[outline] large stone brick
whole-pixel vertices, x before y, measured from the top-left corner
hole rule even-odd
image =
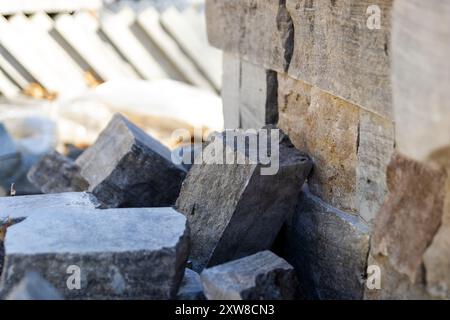
[[[293,77],[307,82],[353,103],[364,107],[373,112],[388,118],[392,117],[390,79],[390,17],[393,0],[382,0],[375,3],[369,0],[321,1],[284,0],[277,1],[256,0],[207,0],[206,11],[209,39],[211,44],[225,51],[234,53],[246,60],[271,70],[286,72]],[[381,29],[369,28],[368,21],[373,13],[372,8],[374,4],[380,9]]]
[[[269,139],[259,134],[246,133],[240,130],[226,132],[228,136],[218,135],[203,151],[203,162],[192,167],[182,187],[176,206],[189,220],[192,238],[191,258],[194,270],[199,272],[205,268],[243,257],[270,248],[289,213],[293,211],[302,185],[309,173],[312,165],[308,157],[293,147],[288,138],[281,133],[280,141],[272,141],[275,146],[271,152],[276,152],[274,148],[279,147],[279,169],[274,176],[263,172],[268,168],[263,165],[260,158],[253,162],[249,156],[251,145],[235,144],[231,136],[250,139]],[[213,159],[217,159],[213,152],[218,153],[221,160],[231,158],[240,160],[225,164],[214,164]],[[220,151],[224,145],[225,155]],[[271,165],[276,165],[273,159]]]
[[[431,243],[442,221],[446,191],[446,172],[412,160],[396,153],[388,169],[388,182],[389,194],[375,221],[371,244],[372,256],[380,255],[388,257],[391,265],[399,273],[406,275],[411,283],[419,282],[423,261],[423,256],[427,248]]]
[[[43,209],[36,207],[36,213],[9,228],[5,240],[5,263],[1,281],[1,292],[7,292],[21,281],[27,271],[37,271],[68,299],[175,299],[183,275],[188,254],[189,234],[186,218],[171,208],[161,208],[111,209],[107,210],[71,208],[61,207],[53,209]],[[79,286],[76,291],[68,285]]]
[[[387,192],[386,177],[386,169],[391,157],[394,147],[394,128],[392,122],[371,112],[365,110],[300,81],[285,75],[278,74],[279,126],[288,133],[296,147],[308,152],[316,164],[312,176],[309,180],[311,192],[337,208],[350,213],[357,213],[368,222],[372,221],[379,209]]]
[[[300,196],[298,209],[287,222],[277,242],[276,248],[280,255],[295,267],[299,279],[302,295],[308,299],[362,299],[364,291],[364,277],[366,270],[367,257],[369,249],[369,242],[370,230],[366,223],[357,217],[345,213],[333,208],[305,190]]]
[[[433,0],[429,1],[413,0],[399,0],[395,2],[393,17],[393,38],[392,47],[393,69],[393,86],[396,129],[396,138],[399,152],[419,161],[431,160],[450,167],[450,89],[450,59],[450,44],[448,40],[450,36],[450,5],[448,1]]]
[[[174,205],[187,170],[183,167],[172,163],[170,150],[137,127],[120,114],[116,114],[107,127],[100,135],[95,143],[89,148],[75,161],[81,168],[81,175],[89,182],[89,189],[106,207],[161,207]]]

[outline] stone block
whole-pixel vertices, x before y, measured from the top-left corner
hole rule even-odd
[[[359,1],[355,0],[338,1],[312,1],[290,0],[274,1],[258,0],[254,1],[242,0],[207,0],[206,5],[206,12],[209,40],[211,44],[223,50],[237,55],[246,60],[271,70],[286,73],[295,78],[309,83],[353,103],[364,107],[373,112],[388,118],[392,118],[390,75],[390,42],[391,28],[390,17],[393,0],[378,1],[375,8],[370,0]],[[374,22],[379,16],[380,28]]]
[[[89,148],[75,161],[81,168],[81,174],[88,182],[90,186],[89,190],[103,203],[109,207],[161,207],[173,205],[178,196],[181,185],[186,173],[185,169],[172,163],[170,151],[159,142],[148,135],[122,116],[117,113],[107,127],[100,135],[94,145]]]
[[[298,281],[293,267],[283,259],[269,251],[264,251],[256,254],[204,270],[201,274],[202,283],[208,300],[292,300],[298,298]]]
[[[190,269],[186,268],[185,270],[184,277],[180,285],[180,288],[177,295],[177,300],[204,300],[205,298],[203,290],[203,287],[201,282],[200,275],[194,271]]]
[[[14,142],[8,133],[4,125],[0,123],[0,147],[1,145],[0,152],[0,179],[6,178],[14,173],[13,171],[17,169],[20,165],[21,159],[21,155]]]
[[[184,269],[188,253],[189,241],[188,227],[185,217],[170,208],[138,209],[117,209],[103,210],[60,207],[52,210],[36,208],[37,213],[30,216],[23,221],[10,227],[5,240],[5,263],[1,281],[2,291],[6,292],[19,283],[27,271],[33,270],[39,273],[68,299],[171,299],[175,297],[184,273]]]
[[[223,55],[223,83],[221,92],[223,103],[224,127],[226,129],[237,129],[241,127],[239,102],[240,96],[240,82],[239,82],[241,74],[241,63],[240,59],[231,54],[225,52]]]
[[[277,242],[278,253],[295,267],[299,279],[301,292],[306,299],[362,299],[364,291],[364,276],[366,272],[366,267],[369,244],[370,230],[366,223],[353,215],[347,214],[329,206],[317,197],[305,190],[300,196],[298,209],[287,222]]]
[[[191,227],[192,241],[191,258],[194,270],[199,271],[206,267],[217,265],[228,261],[269,249],[289,213],[294,209],[301,187],[310,172],[312,165],[307,155],[294,148],[287,137],[282,132],[279,141],[269,139],[261,134],[250,133],[240,130],[231,130],[217,136],[203,151],[201,164],[194,164],[185,181],[176,204],[177,209],[187,216]],[[273,175],[269,175],[264,169],[274,170],[275,160],[271,162],[272,169],[262,165],[261,158],[251,161],[249,157],[252,146],[233,142],[236,136],[238,140],[257,141],[272,140],[273,154],[279,147],[279,170]],[[235,160],[225,164],[222,157]],[[219,157],[222,164],[215,162]]]
[[[450,36],[450,4],[446,1],[435,0],[423,2],[419,0],[408,1],[401,0],[395,2],[393,14],[393,33],[392,50],[393,68],[392,72],[396,129],[396,139],[399,152],[418,161],[432,161],[450,167],[450,93],[448,89],[450,85],[450,61],[448,57],[450,53],[450,44],[448,40]]]
[[[422,257],[435,236],[442,221],[446,191],[446,175],[445,171],[431,167],[429,165],[416,162],[397,153],[388,167],[388,181],[389,195],[382,207],[375,221],[371,243],[372,254],[388,257],[392,266],[400,273],[408,276],[411,283],[419,282],[422,265]]]
[[[28,180],[32,183],[44,193],[80,192],[88,190],[89,184],[81,175],[80,171],[81,171],[80,167],[72,160],[55,151],[53,151],[45,155],[32,167],[28,173]]]
[[[14,287],[8,295],[7,294],[6,300],[63,300],[63,298],[57,290],[46,280],[36,272],[28,272],[18,285]]]

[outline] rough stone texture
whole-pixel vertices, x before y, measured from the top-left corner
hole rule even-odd
[[[201,274],[201,277],[206,296],[208,300],[290,300],[298,298],[298,283],[294,268],[282,258],[269,251],[264,251],[256,254],[204,270]]]
[[[278,82],[276,72],[268,70],[248,62],[236,58],[231,54],[224,54],[224,74],[223,78],[224,86],[222,90],[224,109],[225,129],[232,129],[240,128],[249,129],[258,129],[267,124],[276,124],[278,121],[278,105],[277,98]]]
[[[448,89],[450,85],[450,44],[448,40],[450,36],[450,5],[448,1],[433,0],[424,2],[419,0],[400,0],[395,2],[393,14],[393,35],[392,48],[393,68],[392,72],[396,129],[396,138],[399,152],[419,161],[430,160],[450,166],[450,93]]]
[[[366,264],[369,247],[369,239],[370,231],[368,227],[361,219],[337,210],[305,190],[301,195],[296,213],[288,220],[277,242],[277,247],[281,248],[279,254],[295,267],[299,279],[302,295],[308,299],[362,299],[364,291],[364,277],[366,270]]]
[[[6,300],[63,300],[63,298],[57,290],[47,281],[43,278],[37,273],[33,272],[28,272],[18,285],[14,287],[8,295],[7,294]]]
[[[279,172],[275,175],[262,175],[264,169],[260,162],[253,164],[249,163],[246,150],[241,146],[237,147],[222,135],[218,135],[203,152],[203,164],[193,165],[184,183],[176,204],[177,209],[186,215],[190,223],[192,238],[191,258],[194,270],[199,271],[208,266],[212,266],[243,257],[270,248],[287,215],[294,209],[298,194],[304,181],[310,172],[312,165],[308,157],[294,148],[287,137],[281,132],[279,147]],[[225,158],[234,157],[245,159],[245,164],[211,164],[214,149],[225,146]],[[231,131],[234,135],[243,136],[243,131]],[[256,135],[247,134],[247,136],[256,138]],[[273,143],[278,146],[278,141]]]
[[[14,222],[22,220],[43,210],[51,210],[57,208],[67,208],[94,209],[100,207],[100,204],[92,194],[79,192],[81,193],[65,193],[41,195],[7,197],[0,197],[0,224],[3,225],[2,221],[7,221],[10,219]]]
[[[107,127],[100,135],[96,142],[79,157],[76,162],[81,168],[81,174],[90,184],[89,190],[103,203],[109,207],[161,207],[174,205],[186,172],[183,167],[174,165],[171,160],[171,154],[169,150],[156,140],[149,136],[122,116],[117,113]]]
[[[371,243],[372,255],[382,255],[388,257],[392,266],[400,273],[407,276],[412,284],[419,281],[423,254],[432,241],[441,223],[444,208],[446,175],[445,171],[436,169],[409,159],[397,153],[388,168],[388,181],[389,195],[376,218]]]
[[[170,299],[175,297],[184,273],[184,268],[188,254],[189,238],[186,218],[170,208],[142,209],[113,209],[109,210],[85,209],[66,209],[62,207],[54,210],[42,210],[8,229],[5,244],[5,263],[1,283],[3,292],[7,292],[20,281],[27,271],[34,270],[44,277],[68,299]],[[70,265],[80,267],[81,283],[81,290],[70,290],[67,285],[70,275],[67,270]]]
[[[60,154],[56,151],[52,151],[40,159],[40,161],[33,166],[28,173],[28,180],[32,183],[44,193],[80,192],[88,190],[89,184],[81,175],[79,166],[72,160]]]
[[[444,206],[444,211],[441,225],[431,244],[428,248],[423,257],[426,274],[426,279],[428,292],[434,296],[441,298],[450,299],[450,278],[448,272],[450,269],[450,179],[448,179],[446,189],[446,200]]]
[[[21,158],[20,154],[11,137],[10,137],[3,124],[0,123],[0,183],[2,179],[12,175],[13,171],[17,169],[19,165],[20,167]]]
[[[315,163],[313,174],[309,181],[311,191],[327,202],[344,211],[356,212],[356,179],[359,108],[309,85],[286,76],[279,74],[279,104],[280,116],[279,125],[291,138],[296,147],[308,153]]]
[[[395,144],[394,139],[395,135],[394,124],[390,121],[362,109],[360,110],[359,127],[358,151],[357,180],[356,190],[357,196],[357,210],[360,216],[367,222],[372,223],[379,211],[388,193],[386,172],[394,151]]]
[[[369,18],[368,9],[374,3],[369,0],[321,1],[283,0],[278,1],[256,0],[207,0],[206,11],[209,39],[211,44],[225,51],[233,53],[248,61],[279,72],[286,72],[293,77],[307,82],[385,117],[392,117],[390,79],[390,20],[392,0],[383,0],[376,3],[381,9],[381,30],[370,30],[366,24]]]
[[[180,285],[180,288],[177,295],[177,300],[204,300],[205,298],[203,290],[203,287],[201,282],[200,275],[194,271],[190,269],[186,268],[185,270],[184,277]]]

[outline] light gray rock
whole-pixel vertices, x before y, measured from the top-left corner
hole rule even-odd
[[[68,299],[170,299],[175,297],[182,279],[188,253],[189,235],[185,217],[170,208],[136,209],[115,209],[107,210],[62,208],[51,210],[41,210],[23,221],[9,228],[5,242],[5,263],[1,281],[2,291],[7,292],[20,281],[26,272],[32,270],[38,272]]]
[[[202,164],[195,164],[191,169],[184,183],[175,207],[189,219],[192,237],[192,247],[190,256],[193,263],[193,269],[198,272],[208,266],[212,266],[253,254],[260,251],[269,249],[289,213],[293,211],[302,185],[309,174],[312,164],[308,156],[294,148],[288,137],[281,132],[280,141],[274,141],[273,146],[279,147],[279,171],[274,175],[264,175],[266,167],[256,160],[252,164],[249,159],[250,149],[243,144],[234,145],[233,136],[253,140],[259,137],[262,142],[264,136],[239,130],[226,131],[227,137],[219,134],[203,151]],[[240,159],[241,164],[222,164],[225,158]],[[275,161],[272,161],[271,167],[275,167]],[[221,149],[225,146],[225,153]]]
[[[200,275],[194,271],[190,269],[186,268],[185,271],[184,277],[180,285],[180,288],[177,295],[177,300],[204,300],[205,298],[203,290],[203,287],[201,282]]]
[[[172,163],[170,151],[159,142],[148,135],[121,115],[116,114],[107,127],[100,135],[96,142],[79,157],[76,162],[81,168],[81,174],[90,184],[89,190],[103,203],[109,207],[159,207],[170,206],[174,204],[179,193],[181,185],[186,173],[185,169]]]
[[[47,281],[43,278],[36,272],[28,272],[18,285],[14,287],[8,295],[7,294],[6,300],[63,300],[63,298],[57,290]]]
[[[364,280],[369,244],[370,230],[364,222],[356,216],[345,213],[334,208],[325,203],[317,197],[305,190],[301,195],[299,201],[299,206],[296,212],[287,222],[277,242],[277,252],[295,267],[300,282],[302,295],[308,299],[362,299],[364,291]]]
[[[298,298],[298,283],[294,268],[283,259],[269,251],[264,251],[253,255],[230,262],[204,270],[201,274],[202,283],[208,300],[290,300]]]
[[[81,175],[80,171],[81,171],[80,167],[72,160],[62,155],[56,151],[52,151],[40,159],[40,161],[33,166],[28,173],[28,180],[32,183],[44,193],[80,192],[88,190],[89,184]]]
[[[392,118],[390,75],[390,49],[392,0],[384,0],[374,3],[369,0],[324,1],[283,0],[278,1],[256,0],[210,0],[205,3],[209,40],[211,44],[221,49],[267,69],[289,74],[293,78],[299,79],[385,117]],[[371,16],[379,14],[381,26],[376,30]],[[372,5],[377,5],[375,11]]]
[[[6,130],[3,124],[0,123],[0,181],[8,176],[13,175],[12,171],[16,170],[20,166],[21,158],[20,153],[14,143],[14,142]]]

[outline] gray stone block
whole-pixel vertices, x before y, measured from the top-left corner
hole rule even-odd
[[[21,160],[21,156],[11,137],[10,137],[3,124],[0,123],[0,183],[3,178],[9,177],[14,174],[13,170],[17,170],[20,165]]]
[[[159,142],[151,137],[119,114],[116,114],[107,127],[100,135],[96,142],[79,157],[76,162],[81,168],[81,174],[90,184],[89,190],[105,205],[109,207],[159,207],[170,206],[174,204],[178,196],[181,185],[186,173],[185,169],[172,163],[170,151]]]
[[[27,176],[29,181],[32,183],[44,193],[80,192],[88,190],[89,184],[81,175],[80,171],[81,171],[80,167],[72,160],[60,154],[56,151],[52,151],[40,159],[30,170]]]
[[[340,211],[331,207],[305,190],[300,197],[298,210],[287,222],[277,242],[279,254],[295,267],[300,282],[302,295],[308,299],[362,299],[364,291],[364,279],[366,272],[366,264],[369,247],[370,229],[362,220],[355,216]]]
[[[249,162],[249,148],[232,142],[232,136],[253,140],[259,137],[262,142],[263,136],[238,130],[226,131],[228,138],[219,134],[203,151],[202,164],[195,164],[191,169],[182,187],[176,206],[189,220],[192,236],[191,260],[195,271],[199,271],[208,266],[212,266],[253,254],[260,251],[269,249],[289,213],[293,211],[302,185],[309,174],[312,164],[308,156],[294,148],[288,137],[281,132],[280,141],[274,141],[273,145],[279,147],[279,171],[274,175],[263,175],[265,167],[260,161]],[[220,164],[214,161],[223,156],[221,148],[225,146],[225,159],[240,159],[242,163]]]
[[[60,294],[52,285],[36,272],[28,272],[18,285],[14,287],[8,295],[7,294],[6,300],[63,300],[63,298]]]
[[[190,269],[186,268],[185,271],[184,277],[180,285],[180,288],[177,295],[177,300],[204,300],[205,298],[203,290],[203,287],[201,282],[200,275],[194,271]]]
[[[298,298],[298,283],[294,268],[283,259],[268,251],[264,251],[256,254],[204,270],[201,274],[202,283],[208,300],[290,300]]]
[[[61,208],[50,210],[37,208],[38,213],[9,228],[5,242],[5,263],[1,281],[2,291],[7,292],[20,281],[27,271],[37,271],[68,299],[170,299],[175,297],[183,276],[188,253],[189,241],[188,227],[185,217],[170,208],[138,209],[113,209],[109,210]]]

